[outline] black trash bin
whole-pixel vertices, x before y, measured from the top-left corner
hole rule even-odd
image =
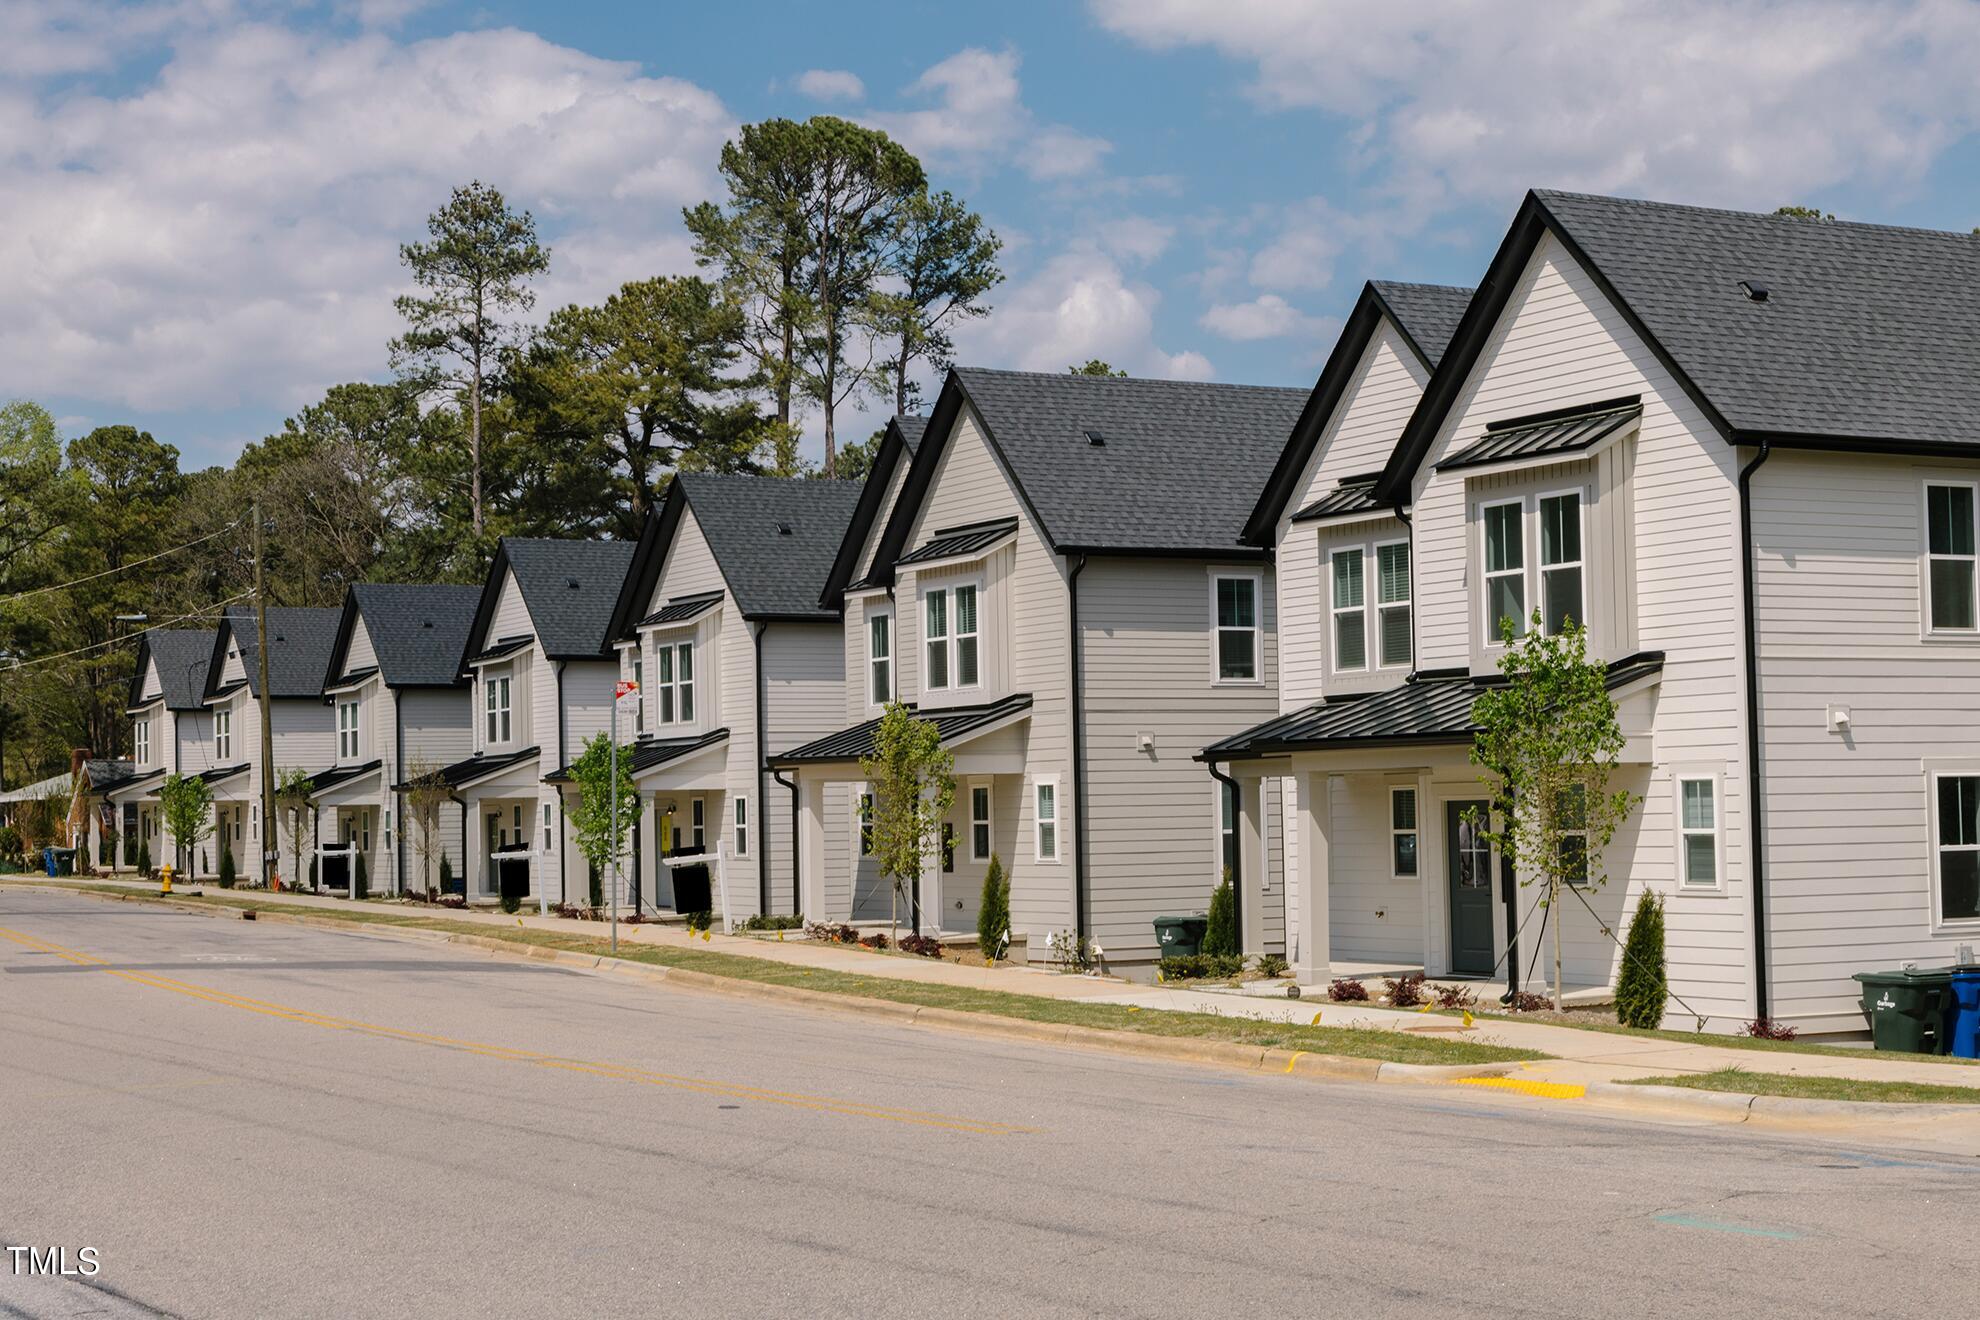
[[[1869,1024],[1875,1049],[1926,1054],[1946,1054],[1949,1043],[1945,1022],[1951,1002],[1951,969],[1906,969],[1855,973],[1853,978],[1862,986],[1861,1007]]]
[[[1155,918],[1153,924],[1158,946],[1158,957],[1194,956],[1200,952],[1200,947],[1207,929],[1207,916],[1163,916]]]

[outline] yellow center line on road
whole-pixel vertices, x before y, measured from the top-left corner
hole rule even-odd
[[[868,1118],[983,1135],[1034,1134],[1038,1129],[992,1121],[884,1106],[667,1073],[636,1066],[561,1057],[518,1048],[454,1038],[339,1017],[255,999],[152,974],[116,968],[103,959],[15,930],[0,926],[0,938],[142,986],[169,991],[215,1005],[234,1008],[287,1021],[621,1081],[781,1105],[846,1116]]]

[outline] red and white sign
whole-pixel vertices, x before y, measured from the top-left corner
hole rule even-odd
[[[639,690],[639,686],[636,681],[628,680],[621,680],[615,684],[615,699],[621,701],[631,696],[635,696]]]

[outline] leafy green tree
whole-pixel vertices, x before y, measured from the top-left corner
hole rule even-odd
[[[1557,635],[1547,635],[1537,609],[1525,637],[1515,637],[1513,620],[1501,620],[1506,649],[1498,665],[1505,682],[1480,694],[1471,711],[1477,730],[1469,759],[1486,774],[1491,798],[1489,813],[1471,821],[1511,864],[1523,884],[1541,884],[1552,919],[1555,1008],[1562,1007],[1559,899],[1568,885],[1598,888],[1605,882],[1605,848],[1641,799],[1627,790],[1609,788],[1625,742],[1608,688],[1606,666],[1586,656],[1586,631],[1572,619]]]
[[[639,813],[638,792],[631,775],[632,746],[621,743],[617,759],[618,777],[615,785],[612,774],[612,740],[608,733],[601,732],[588,739],[569,771],[577,793],[577,800],[568,817],[580,851],[595,874],[603,874],[613,857],[624,857],[628,840]],[[613,831],[615,799],[617,804],[617,834]]]
[[[1652,1030],[1662,1025],[1668,994],[1664,908],[1660,895],[1646,888],[1639,897],[1624,946],[1623,962],[1618,974],[1614,1003],[1619,1023],[1626,1026]]]
[[[189,853],[213,832],[212,808],[213,796],[211,788],[202,778],[174,773],[165,778],[159,789],[160,807],[165,832],[173,839],[175,857],[183,868]]]
[[[286,819],[288,830],[287,840],[291,861],[288,884],[296,888],[304,874],[303,858],[311,843],[313,831],[308,828],[313,807],[314,782],[312,773],[301,767],[277,767],[273,795],[273,804],[279,820]],[[315,860],[312,856],[310,875],[313,885]]]
[[[837,477],[850,480],[864,479],[871,471],[886,433],[885,426],[876,430],[864,440],[846,444],[840,449],[835,470]]]
[[[983,220],[947,191],[930,193],[924,189],[909,199],[902,211],[900,234],[888,262],[889,285],[872,295],[874,325],[893,345],[892,372],[895,412],[905,414],[918,391],[909,376],[916,362],[924,362],[938,372],[946,371],[954,360],[953,327],[960,322],[984,316],[992,309],[984,298],[1004,277],[996,259],[1003,244]]]
[[[891,883],[893,898],[891,923],[897,935],[900,903],[940,845],[941,829],[954,802],[953,754],[942,746],[939,728],[931,721],[916,718],[909,708],[896,701],[887,704],[875,733],[875,755],[861,759],[861,769],[873,796],[872,851],[880,875]]]
[[[53,417],[42,406],[22,399],[0,404],[0,595],[37,585],[28,568],[46,555],[47,539],[70,515],[71,484],[63,466],[63,449]]]
[[[980,897],[977,926],[980,951],[988,961],[994,963],[1008,946],[1010,934],[1009,885],[1000,857],[993,851],[985,877]]]
[[[1235,893],[1228,867],[1223,878],[1212,892],[1200,952],[1205,955],[1230,957],[1241,954],[1241,939],[1237,929]]]
[[[549,268],[549,251],[539,244],[531,213],[513,211],[499,191],[477,180],[454,190],[448,202],[428,218],[429,241],[401,246],[401,258],[421,293],[400,296],[394,303],[409,329],[389,345],[393,364],[424,390],[444,388],[466,392],[469,416],[470,501],[473,531],[478,539],[484,528],[482,480],[482,412],[484,379],[515,331],[509,317],[529,310],[535,300],[527,281]]]
[[[1836,218],[1833,213],[1825,213],[1820,208],[1801,205],[1784,205],[1777,208],[1773,215],[1781,217],[1822,221],[1832,221]]]
[[[1116,369],[1105,361],[1095,358],[1083,364],[1068,366],[1068,374],[1079,376],[1125,377],[1129,374],[1124,370]]]

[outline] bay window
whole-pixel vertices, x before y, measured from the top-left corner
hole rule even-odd
[[[925,619],[924,637],[926,656],[926,670],[925,687],[930,690],[942,690],[950,687],[948,640],[949,642],[948,593],[945,589],[926,593],[924,609]]]
[[[509,674],[484,674],[485,741],[490,745],[506,744],[512,738],[511,679]]]
[[[232,756],[232,706],[221,706],[214,711],[214,740],[216,764],[225,765]]]
[[[359,753],[358,719],[359,715],[358,703],[354,700],[337,702],[336,728],[337,732],[337,756],[340,761],[351,761],[356,759]]]
[[[978,589],[973,585],[960,585],[954,588],[954,619],[955,679],[957,687],[969,689],[979,684]]]
[[[694,718],[695,700],[694,644],[691,640],[674,644],[662,644],[656,648],[656,690],[659,724],[666,725],[691,722]]]
[[[150,719],[140,718],[134,722],[133,752],[135,765],[141,768],[150,764]]]

